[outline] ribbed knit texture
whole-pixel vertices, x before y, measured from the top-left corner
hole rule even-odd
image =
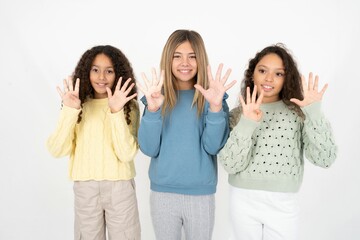
[[[229,138],[223,149],[219,152],[218,159],[229,174],[229,183],[235,187],[282,192],[297,192],[301,185],[303,176],[304,162],[303,152],[306,158],[315,165],[322,167],[327,168],[332,164],[336,157],[337,148],[335,144],[330,125],[320,110],[320,102],[314,103],[301,109],[306,117],[305,122],[293,111],[288,108],[282,101],[272,103],[264,104],[260,107],[263,113],[263,118],[259,123],[241,116],[241,109],[238,107],[232,110],[230,114],[230,127],[232,130]]]
[[[69,175],[71,179],[75,181],[96,180],[128,180],[134,178],[135,174],[134,162],[133,161],[138,150],[137,137],[137,132],[139,124],[139,110],[137,102],[133,100],[136,106],[130,113],[131,124],[127,125],[123,110],[116,113],[112,114],[108,106],[108,98],[102,99],[91,99],[83,104],[82,115],[82,121],[78,124],[76,123],[80,110],[63,106],[55,132],[49,138],[47,142],[47,146],[50,153],[55,157],[61,157],[70,155],[69,170]]]
[[[141,151],[145,154],[151,157],[149,175],[151,182],[151,189],[154,191],[175,193],[193,195],[199,195],[212,194],[216,192],[217,178],[217,166],[216,155],[225,143],[229,133],[228,115],[229,111],[226,101],[227,95],[224,96],[223,103],[223,109],[218,112],[210,112],[208,103],[206,103],[203,114],[198,118],[196,106],[192,106],[195,89],[190,90],[182,90],[178,91],[178,99],[177,103],[172,111],[163,118],[161,114],[161,109],[156,112],[150,112],[145,108],[139,129],[139,143]],[[146,106],[146,98],[141,98]]]

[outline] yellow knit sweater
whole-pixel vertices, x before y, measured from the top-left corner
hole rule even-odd
[[[91,99],[83,104],[81,123],[77,124],[78,115],[80,110],[64,106],[61,110],[57,126],[55,131],[49,138],[47,142],[47,147],[50,153],[55,157],[70,156],[69,169],[69,176],[74,181],[99,180],[128,180],[134,178],[135,174],[135,169],[133,160],[138,150],[137,135],[139,124],[139,108],[136,100],[133,100],[132,109],[130,113],[131,124],[127,125],[123,110],[116,113],[111,113],[108,104],[108,98],[102,99]]]

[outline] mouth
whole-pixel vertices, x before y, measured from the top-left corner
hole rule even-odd
[[[274,89],[275,88],[269,85],[261,85],[262,89],[265,91],[270,91]]]

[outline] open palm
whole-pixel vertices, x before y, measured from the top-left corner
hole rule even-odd
[[[57,87],[57,90],[62,100],[62,102],[65,106],[77,109],[80,109],[81,105],[81,102],[79,98],[79,90],[80,80],[78,77],[74,86],[72,78],[73,77],[69,76],[67,77],[68,78],[63,80],[63,89],[62,91],[60,87]]]
[[[132,78],[128,78],[121,88],[120,87],[122,81],[122,77],[120,77],[119,81],[118,81],[113,94],[112,95],[111,89],[107,87],[108,99],[108,101],[109,107],[112,113],[118,112],[118,111],[122,110],[125,104],[132,99],[137,95],[137,93],[131,94],[133,95],[128,96],[130,92],[133,88],[135,84],[133,83],[128,87],[129,84]]]
[[[207,67],[209,82],[209,88],[205,90],[201,85],[197,84],[194,85],[195,88],[199,90],[207,101],[209,102],[211,111],[213,112],[217,112],[221,110],[222,106],[223,97],[226,91],[232,87],[236,82],[236,80],[233,80],[232,82],[225,86],[225,84],[231,72],[231,69],[228,69],[223,77],[221,76],[222,72],[223,64],[220,64],[216,73],[215,80],[213,77],[211,71],[211,67],[209,66]]]
[[[246,92],[246,103],[244,100],[242,96],[240,96],[240,101],[242,108],[242,113],[246,118],[251,119],[258,122],[261,120],[262,116],[262,110],[261,112],[260,107],[263,97],[264,93],[262,90],[258,98],[256,100],[257,91],[257,87],[255,84],[252,95],[250,93],[250,89],[251,88],[247,87]]]
[[[154,112],[158,110],[160,108],[164,101],[164,96],[161,92],[164,80],[164,70],[161,71],[160,77],[157,76],[156,71],[153,67],[152,70],[152,79],[150,82],[144,73],[142,73],[142,77],[144,81],[145,85],[145,87],[143,86],[139,83],[137,83],[138,87],[143,94],[145,95],[147,102],[147,107],[149,111]]]
[[[314,81],[312,72],[310,72],[309,75],[308,83],[307,84],[305,78],[303,75],[301,76],[303,89],[304,94],[304,98],[305,99],[301,100],[294,98],[290,99],[290,101],[295,103],[296,104],[301,107],[303,107],[315,102],[321,101],[324,94],[327,88],[328,84],[325,84],[323,88],[322,88],[320,92],[318,90],[318,86],[319,78],[316,74],[315,79]]]

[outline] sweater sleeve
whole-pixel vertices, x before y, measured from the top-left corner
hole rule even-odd
[[[222,105],[222,109],[218,112],[210,112],[209,105],[205,105],[208,109],[205,116],[205,124],[204,131],[202,135],[202,140],[204,148],[207,153],[212,155],[216,155],[225,144],[229,135],[229,110],[226,100],[226,98],[229,96],[225,93]]]
[[[138,135],[138,139],[141,151],[145,154],[150,157],[154,157],[158,156],[160,149],[161,143],[162,121],[161,112],[161,108],[155,112],[151,112],[147,110],[147,106],[146,99],[142,97],[142,100],[145,106],[144,112],[140,123]]]
[[[305,157],[311,162],[315,165],[325,168],[329,168],[336,158],[337,154],[337,147],[335,143],[330,124],[325,118],[320,109],[321,105],[320,101],[307,106],[302,108],[306,118],[305,118],[303,130],[303,138]]]
[[[55,157],[62,157],[70,154],[75,146],[74,142],[75,136],[75,128],[80,110],[68,107],[64,105],[60,111],[60,115],[55,132],[51,134],[47,141],[47,148],[50,153]]]
[[[226,171],[230,174],[235,174],[244,170],[248,165],[250,161],[251,149],[252,145],[253,145],[251,137],[252,137],[253,133],[260,123],[246,118],[241,116],[239,121],[230,133],[230,135],[225,145],[222,149],[218,155],[218,159],[223,166]],[[232,116],[229,119],[234,120],[237,118]],[[234,124],[232,121],[230,124],[232,127]],[[231,116],[234,112],[232,110]]]
[[[132,104],[130,114],[131,123],[132,124],[128,125],[125,118],[124,111],[122,110],[116,113],[112,113],[109,111],[111,125],[112,143],[114,151],[118,159],[122,162],[128,162],[133,161],[138,149],[138,146],[136,134],[139,120],[139,111],[138,104],[133,101],[134,104]]]

